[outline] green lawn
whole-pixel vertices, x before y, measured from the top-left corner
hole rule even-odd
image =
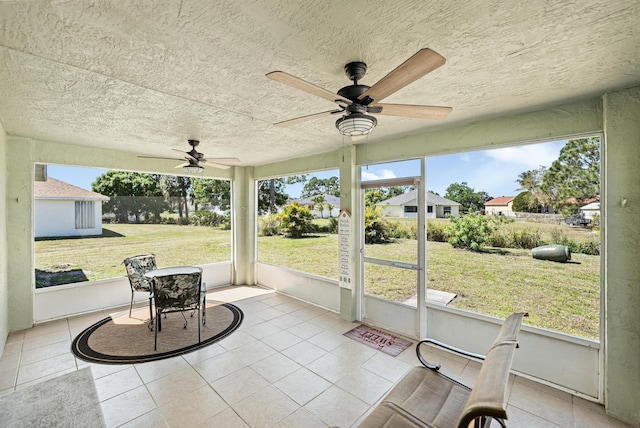
[[[46,273],[72,271],[81,272],[89,281],[126,275],[122,260],[127,257],[140,254],[155,253],[158,267],[176,265],[193,265],[219,262],[231,259],[231,231],[207,227],[145,224],[109,224],[103,226],[103,237],[57,239],[51,240],[36,240],[35,247],[36,280],[44,279],[46,284],[56,283],[65,283],[65,275],[46,275]]]

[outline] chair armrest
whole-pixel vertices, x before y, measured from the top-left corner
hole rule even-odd
[[[420,348],[420,344],[431,344],[464,356],[469,358],[473,358],[481,361],[485,359],[484,355],[469,352],[452,346],[439,341],[432,339],[428,338],[420,341],[416,346],[416,351],[417,357],[422,364],[426,367],[432,370],[437,371],[440,369],[441,365],[434,365],[427,362],[425,358],[421,355]]]

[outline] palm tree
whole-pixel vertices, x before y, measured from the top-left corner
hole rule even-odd
[[[314,197],[313,196],[312,200],[316,205],[316,209],[318,209],[320,213],[320,217],[323,218],[324,203],[326,200],[324,196],[323,195],[319,195]]]

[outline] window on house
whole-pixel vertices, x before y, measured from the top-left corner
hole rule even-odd
[[[75,229],[91,229],[95,228],[95,201],[75,201]]]
[[[418,207],[416,206],[405,206],[404,208],[404,212],[407,213],[417,213],[418,211]]]
[[[445,216],[447,215],[451,215],[451,207],[449,206],[444,206],[443,208],[443,212]]]
[[[427,213],[433,213],[433,207],[432,205],[428,205],[427,208]]]

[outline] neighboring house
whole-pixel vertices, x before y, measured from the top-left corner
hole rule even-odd
[[[417,190],[413,190],[408,192],[378,203],[376,206],[382,207],[382,212],[385,216],[392,217],[416,218],[418,213]],[[427,207],[426,218],[444,218],[448,215],[455,217],[459,216],[461,204],[432,193],[427,191],[426,201]]]
[[[77,187],[65,182],[49,178],[45,181],[34,181],[34,234],[35,238],[46,237],[81,236],[102,235],[102,202],[110,200],[107,196]]]
[[[592,222],[595,215],[600,215],[600,203],[599,201],[595,201],[579,208],[580,212],[584,218]]]
[[[316,209],[317,204],[312,200],[316,197],[305,198],[297,200],[299,205],[308,207],[313,215],[316,217],[328,218],[331,217],[337,218],[340,213],[340,198],[332,195],[323,195],[325,199],[323,203],[323,213]],[[333,206],[331,210],[329,210],[328,204],[331,204]]]
[[[513,202],[516,196],[501,196],[503,197],[498,197],[486,202],[485,203],[485,214],[490,215],[503,215],[509,217],[516,217],[515,213],[513,210]]]

